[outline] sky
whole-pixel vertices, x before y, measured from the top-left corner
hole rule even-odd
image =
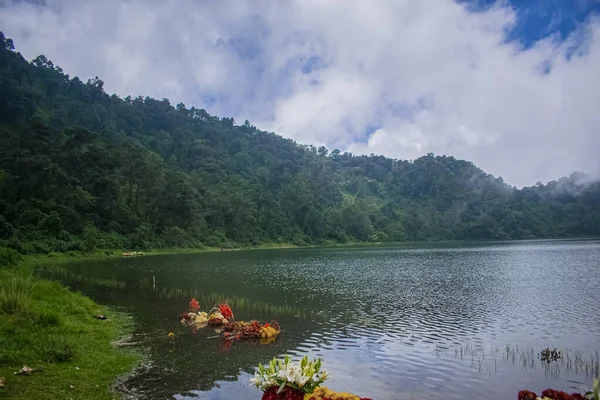
[[[68,73],[83,80],[97,76],[104,81],[105,91],[123,96],[149,96],[204,109],[219,117],[232,117],[241,125],[246,119],[259,128],[294,139],[299,143],[336,148],[356,154],[379,154],[408,161],[429,153],[464,159],[518,187],[554,180],[578,170],[600,177],[600,0],[458,0],[252,0],[222,1],[194,0],[36,0],[0,0],[0,28],[28,60],[42,53]]]

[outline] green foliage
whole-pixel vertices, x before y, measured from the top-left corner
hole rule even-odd
[[[476,239],[518,239],[600,235],[600,184],[578,173],[551,183],[517,190],[466,161],[430,154],[411,161],[394,160],[380,156],[360,156],[308,146],[256,129],[247,121],[239,126],[230,118],[217,118],[198,108],[173,107],[167,99],[108,96],[99,78],[84,81],[70,77],[43,55],[29,63],[15,50],[12,41],[1,34],[0,63],[0,245],[24,254],[108,250],[214,246],[224,248],[282,242],[300,245],[340,242],[371,241],[377,242]]]
[[[14,315],[29,309],[30,304],[32,303],[35,290],[38,282],[30,276],[22,276],[16,273],[8,274],[4,273],[0,275],[3,278],[0,281],[0,314]]]
[[[80,294],[71,292],[56,282],[40,280],[22,269],[0,270],[0,376],[6,377],[6,387],[0,395],[13,399],[47,399],[64,398],[111,399],[116,397],[110,390],[115,376],[127,372],[139,358],[136,354],[117,349],[110,344],[122,334],[127,326],[126,318],[99,306]],[[29,379],[14,375],[24,364],[42,372]],[[109,319],[104,321],[93,318],[96,314],[109,315]]]
[[[9,248],[0,247],[0,267],[14,267],[21,261],[22,257],[18,252],[13,249]]]

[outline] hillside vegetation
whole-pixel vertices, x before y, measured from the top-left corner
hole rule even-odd
[[[237,126],[232,119],[209,115],[205,110],[146,97],[123,98],[105,93],[101,79],[82,80],[70,77],[43,55],[28,63],[14,48],[13,41],[0,34],[0,243],[7,259],[14,256],[10,249],[25,254],[103,249],[256,245],[262,243],[291,242],[299,245],[354,241],[397,241],[542,238],[600,234],[600,184],[577,174],[543,185],[517,190],[466,161],[430,154],[413,161],[395,160],[380,156],[360,156],[299,144],[272,133],[262,132],[247,122]]]

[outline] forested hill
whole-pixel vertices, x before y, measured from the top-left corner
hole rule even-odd
[[[16,52],[12,41],[1,34],[0,53],[0,246],[11,247],[23,253],[77,250],[131,248],[252,245],[267,242],[292,242],[298,244],[356,241],[411,241],[415,240],[537,238],[600,234],[600,183],[583,183],[585,177],[575,174],[548,184],[517,190],[469,163],[452,157],[428,155],[410,162],[375,156],[361,156],[302,145],[246,124],[236,125],[232,119],[214,117],[204,110],[150,98],[123,98],[105,93],[100,78],[85,81],[70,77],[43,55],[29,62]]]

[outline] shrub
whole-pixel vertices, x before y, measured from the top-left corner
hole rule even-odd
[[[14,267],[22,260],[22,256],[16,251],[12,249],[8,248],[0,248],[0,267]]]
[[[9,314],[13,315],[23,311],[28,310],[33,298],[33,293],[39,283],[31,276],[21,276],[17,274],[7,274],[9,273],[0,275],[0,313]]]

